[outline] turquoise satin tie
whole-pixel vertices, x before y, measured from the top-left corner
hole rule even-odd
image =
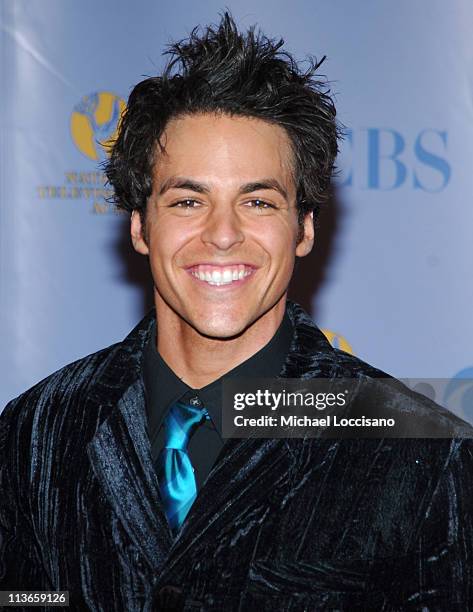
[[[202,407],[200,400],[196,397],[187,402],[179,401],[172,405],[164,420],[165,441],[164,446],[157,459],[156,466],[160,491],[165,511],[170,527],[174,534],[179,530],[185,518],[197,495],[197,490],[193,467],[187,452],[187,446],[191,436],[195,431],[205,420],[210,418],[206,409]]]

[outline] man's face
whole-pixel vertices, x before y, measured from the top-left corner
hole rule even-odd
[[[153,191],[147,205],[145,241],[139,213],[133,212],[131,230],[134,247],[138,252],[149,255],[154,284],[158,320],[175,323],[176,329],[189,326],[202,335],[217,339],[230,338],[243,332],[258,320],[266,320],[269,326],[282,319],[288,285],[293,271],[295,255],[304,256],[310,251],[313,241],[313,226],[311,216],[307,215],[304,221],[302,240],[297,244],[299,230],[296,206],[296,191],[292,174],[292,158],[289,140],[283,129],[258,119],[208,114],[184,116],[169,123],[162,138],[166,153],[158,153],[153,180]]]

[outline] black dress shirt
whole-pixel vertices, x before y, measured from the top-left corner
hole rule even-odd
[[[222,428],[222,415],[221,411],[222,395],[222,379],[227,378],[274,378],[278,376],[284,363],[293,335],[293,327],[289,316],[285,313],[282,323],[271,340],[253,356],[216,380],[200,389],[193,389],[181,380],[166,363],[157,350],[156,325],[154,325],[143,354],[143,373],[146,396],[149,435],[151,442],[153,463],[155,463],[160,452],[164,445],[164,434],[163,421],[171,405],[179,399],[190,400],[197,397],[209,413],[210,420],[205,421],[195,432],[189,441],[188,454],[193,465],[198,489],[203,484],[224,444],[221,434]]]

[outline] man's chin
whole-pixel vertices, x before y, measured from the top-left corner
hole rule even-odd
[[[207,328],[201,328],[197,330],[202,337],[214,340],[223,340],[221,341],[230,340],[236,338],[242,335],[246,328],[244,327],[226,328],[222,329],[217,327],[218,328],[205,327]]]
[[[251,321],[226,317],[222,318],[217,317],[218,318],[211,319],[207,318],[204,323],[202,319],[194,325],[195,330],[201,335],[207,338],[217,340],[228,340],[240,336],[251,325]]]

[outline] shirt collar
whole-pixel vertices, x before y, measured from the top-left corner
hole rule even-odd
[[[147,401],[147,408],[149,428],[151,439],[156,434],[169,407],[176,401],[184,396],[188,398],[197,396],[207,410],[217,430],[221,433],[222,417],[221,411],[222,391],[222,381],[226,378],[275,378],[280,374],[293,337],[293,325],[286,311],[280,326],[270,341],[255,354],[215,381],[199,389],[193,389],[183,382],[166,363],[157,350],[156,333],[156,324],[154,323],[143,354],[143,375]]]

